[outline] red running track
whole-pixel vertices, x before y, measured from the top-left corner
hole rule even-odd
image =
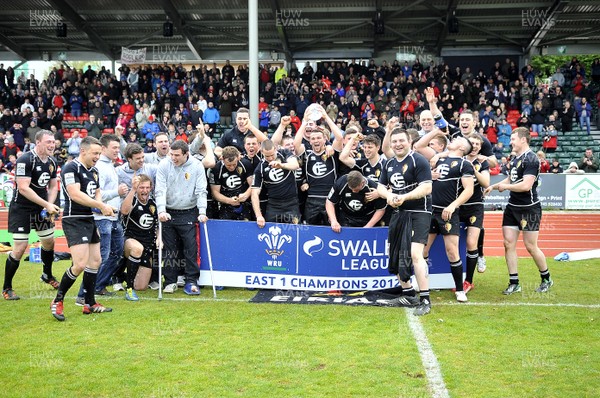
[[[600,213],[562,212],[544,212],[539,237],[539,246],[547,257],[553,257],[561,252],[578,251],[600,249]],[[485,212],[484,224],[485,230],[485,241],[484,251],[486,256],[504,256],[504,252],[501,223],[502,219],[502,212],[498,211]],[[8,213],[5,209],[0,209],[0,229],[7,230]],[[57,238],[56,251],[69,252],[64,236]],[[526,257],[528,254],[520,239],[517,247],[519,257]],[[59,219],[56,226],[59,230],[62,226]]]

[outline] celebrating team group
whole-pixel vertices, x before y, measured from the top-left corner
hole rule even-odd
[[[87,136],[81,143],[79,157],[63,166],[60,176],[64,199],[62,226],[73,261],[59,280],[51,273],[54,259],[54,218],[59,216],[57,166],[53,156],[55,140],[51,131],[38,131],[35,148],[19,157],[15,170],[17,188],[9,210],[9,232],[13,233],[14,245],[6,260],[3,290],[5,300],[18,300],[11,283],[27,248],[30,230],[35,229],[41,241],[42,281],[58,290],[50,310],[56,320],[65,321],[64,298],[82,272],[82,283],[76,302],[88,314],[113,311],[95,300],[96,295],[112,295],[105,287],[115,281],[115,291],[123,288],[127,300],[138,301],[136,291],[164,286],[164,293],[172,293],[181,286],[187,295],[199,295],[199,224],[212,218],[255,221],[261,229],[267,222],[327,225],[340,234],[345,227],[370,227],[388,225],[389,271],[397,276],[403,292],[389,304],[414,307],[414,315],[424,315],[432,311],[428,285],[429,250],[437,235],[442,235],[458,302],[467,302],[467,294],[473,287],[474,271],[484,272],[483,239],[484,197],[493,190],[511,191],[502,222],[509,283],[503,293],[507,295],[522,291],[518,274],[516,245],[520,234],[542,277],[537,292],[546,293],[553,284],[545,258],[537,243],[542,214],[537,188],[540,163],[529,147],[530,133],[527,128],[516,128],[511,135],[512,158],[508,178],[491,186],[489,168],[497,163],[488,139],[476,132],[478,114],[463,109],[457,126],[448,125],[437,108],[433,88],[425,91],[429,109],[420,112],[420,130],[403,128],[394,117],[381,128],[374,119],[366,130],[351,122],[343,133],[320,104],[311,104],[297,130],[286,115],[270,138],[251,123],[248,109],[239,108],[234,127],[220,138],[215,148],[200,124],[191,139],[170,142],[166,133],[155,136],[157,152],[146,155],[137,143],[126,144],[121,136],[109,134],[98,139]],[[466,275],[465,280],[459,246],[460,222],[466,224]],[[164,282],[156,274],[158,249],[164,259]],[[414,274],[418,287],[410,283]],[[120,156],[124,162],[117,166]]]

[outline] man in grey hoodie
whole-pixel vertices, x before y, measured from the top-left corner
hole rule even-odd
[[[163,223],[162,234],[162,241],[165,249],[165,293],[173,293],[177,288],[177,277],[181,268],[185,276],[185,283],[184,292],[189,295],[199,295],[200,291],[197,282],[199,275],[199,265],[197,261],[199,253],[199,236],[198,221],[206,223],[207,193],[207,184],[205,171],[201,162],[190,154],[188,145],[182,141],[175,141],[170,148],[169,158],[163,160],[159,163],[156,176],[156,187],[155,192],[159,221]]]

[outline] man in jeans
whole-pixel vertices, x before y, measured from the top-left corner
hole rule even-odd
[[[119,155],[120,141],[116,135],[103,135],[100,140],[102,147],[102,153],[96,165],[99,175],[99,185],[102,196],[102,201],[116,210],[114,216],[106,216],[95,213],[94,218],[96,226],[100,235],[100,248],[102,261],[98,272],[96,284],[96,294],[103,295],[114,295],[105,288],[110,284],[112,275],[117,271],[120,259],[123,253],[124,238],[122,225],[117,215],[121,205],[121,196],[126,195],[129,189],[126,184],[119,184],[116,170],[114,164]],[[84,292],[82,287],[79,292],[76,304],[83,305]]]

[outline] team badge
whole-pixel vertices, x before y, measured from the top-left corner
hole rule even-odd
[[[380,170],[376,170],[375,173],[375,175],[378,179],[379,177],[381,173],[381,172]]]
[[[240,174],[242,174],[243,169],[242,168],[240,165],[237,169],[237,173]]]
[[[98,175],[99,174],[95,173],[93,175],[94,180],[97,182],[98,182]]]
[[[154,205],[150,205],[149,208],[150,211],[152,215],[154,215],[156,210],[155,206]]]
[[[452,168],[454,168],[458,163],[457,161],[453,161],[450,166]]]
[[[54,170],[54,166],[53,165],[49,165],[49,172],[52,174]]]
[[[526,219],[522,219],[520,222],[521,228],[524,229],[525,229],[527,225],[527,221]]]
[[[481,167],[480,163],[479,165],[478,163],[476,166],[475,164],[475,169],[476,171],[480,171]]]
[[[187,171],[184,175],[185,180],[189,180],[190,179],[190,175]]]
[[[402,173],[403,175],[406,171],[408,167],[408,166],[406,163],[405,165],[403,165],[402,169]]]
[[[474,224],[476,222],[477,218],[476,216],[471,216],[469,219],[469,223],[472,224]]]
[[[322,161],[325,162],[327,161],[327,155],[325,152],[321,157]]]
[[[520,160],[519,160],[516,166],[516,168],[519,168],[521,165],[522,161]]]
[[[447,232],[450,232],[452,228],[452,224],[448,222],[445,223],[445,228]]]

